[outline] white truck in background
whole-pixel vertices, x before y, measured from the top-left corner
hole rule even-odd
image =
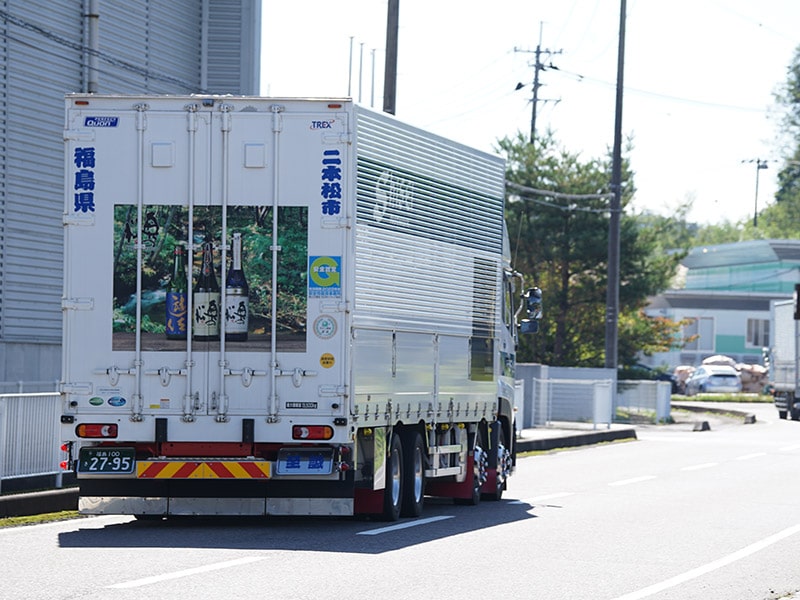
[[[514,368],[518,332],[537,331],[542,293],[535,287],[522,292],[522,277],[511,268],[504,225],[504,163],[500,158],[454,143],[343,99],[288,99],[218,96],[103,96],[76,94],[65,97],[65,251],[63,314],[62,432],[69,465],[77,474],[82,514],[128,514],[147,519],[171,515],[332,515],[377,514],[388,520],[420,515],[425,495],[449,497],[463,504],[500,498],[515,464]],[[529,314],[518,328],[520,308]]]
[[[795,319],[795,310],[796,300],[780,300],[771,302],[770,309],[770,338],[771,344],[768,355],[769,390],[773,396],[775,406],[781,419],[800,420],[800,396],[798,392],[797,366],[798,358],[798,323]]]

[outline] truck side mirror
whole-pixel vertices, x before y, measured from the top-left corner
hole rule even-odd
[[[526,290],[523,295],[526,310],[530,319],[540,319],[542,316],[542,292],[540,288],[534,287]]]
[[[522,320],[520,324],[520,333],[537,333],[539,330],[539,324],[538,320],[542,318],[542,292],[540,288],[535,287],[527,289],[522,295],[523,304],[527,313],[528,318]]]

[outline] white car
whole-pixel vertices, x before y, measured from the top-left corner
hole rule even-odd
[[[692,395],[698,393],[738,393],[742,391],[742,384],[740,376],[736,369],[730,366],[720,365],[702,365],[695,370],[685,383],[686,395]]]

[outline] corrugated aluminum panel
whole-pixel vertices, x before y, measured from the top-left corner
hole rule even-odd
[[[85,90],[86,73],[84,1],[54,2],[50,0],[6,0],[0,4],[0,66],[5,76],[0,82],[0,140],[3,150],[0,160],[0,339],[6,342],[19,341],[59,345],[61,335],[63,171],[63,94]],[[202,79],[203,9],[206,0],[102,0],[99,4],[100,59],[98,63],[100,91],[108,93],[178,93],[199,91]],[[258,0],[237,0],[237,13],[248,19],[251,13],[240,7],[260,6]],[[8,377],[18,378],[17,370],[3,358],[0,370]],[[257,32],[257,23],[239,23],[239,31]],[[258,44],[257,38],[240,36],[241,47]],[[207,0],[210,6],[224,6],[232,0]],[[240,74],[238,66],[225,74],[234,79]]]
[[[192,93],[201,91],[201,71],[200,67],[202,3],[195,0],[148,0],[140,2],[102,2],[100,10],[101,70],[99,90],[103,93]]]
[[[501,159],[455,143],[403,124],[389,117],[358,107],[357,112],[357,165],[356,312],[363,326],[421,327],[467,335],[491,332],[496,318],[503,238],[504,164]]]
[[[40,341],[59,341],[61,332],[62,224],[62,156],[60,138],[63,122],[60,109],[64,92],[76,88],[81,79],[81,52],[68,44],[80,45],[82,26],[80,3],[55,3],[44,0],[14,0],[6,3],[5,44],[4,55],[7,77],[3,120],[7,124],[3,155],[5,159],[5,218],[3,223],[2,288],[3,303],[1,317],[3,340]]]
[[[157,70],[183,81],[193,84],[193,88],[186,91],[195,92],[201,91],[202,2],[195,0],[172,0],[165,2],[150,2],[148,37],[148,65]],[[180,15],[181,19],[175,19],[176,14]]]
[[[258,54],[260,47],[260,0],[209,0],[208,40],[206,57],[207,67],[207,81],[206,86],[211,93],[220,93],[254,95],[259,94],[259,61]]]

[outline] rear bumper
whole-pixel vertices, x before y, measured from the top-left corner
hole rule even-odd
[[[78,511],[83,514],[98,515],[118,514],[144,516],[264,516],[268,515],[299,516],[352,516],[354,503],[352,498],[254,498],[154,497],[113,496],[79,496]]]
[[[78,508],[82,514],[163,515],[251,516],[268,515],[299,515],[344,516],[353,515],[355,488],[351,473],[344,480],[312,480],[306,479],[278,480],[192,480],[92,479],[80,480]]]

